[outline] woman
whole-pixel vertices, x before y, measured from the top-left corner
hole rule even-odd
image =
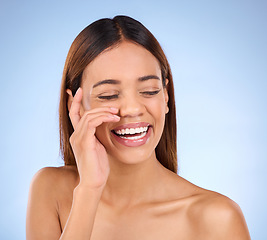
[[[63,167],[42,169],[34,177],[30,192],[27,215],[27,239],[76,239],[98,240],[105,239],[127,240],[138,239],[206,239],[250,239],[247,227],[241,211],[237,204],[225,196],[198,187],[177,175],[175,102],[172,76],[168,62],[159,44],[152,34],[139,22],[127,16],[118,16],[112,19],[102,19],[91,24],[80,33],[74,41],[69,51],[65,65],[61,90],[60,111],[60,126],[61,148],[65,163]]]

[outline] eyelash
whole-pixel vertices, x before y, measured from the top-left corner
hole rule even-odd
[[[158,94],[160,91],[161,90],[157,90],[155,91],[150,91],[140,92],[143,94],[149,95],[150,96]]]
[[[98,96],[99,99],[107,100],[111,100],[116,99],[119,97],[119,94],[115,94],[115,95],[102,96]],[[152,96],[158,94],[160,91],[161,90],[158,90],[154,91],[145,91],[140,93],[145,95],[149,96],[147,97]]]
[[[104,96],[98,96],[99,99],[110,100],[118,98],[118,94],[114,95]]]

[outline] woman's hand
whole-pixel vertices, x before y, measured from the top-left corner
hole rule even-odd
[[[106,151],[104,147],[95,136],[96,128],[105,122],[116,122],[120,120],[119,116],[113,114],[118,113],[118,109],[114,108],[104,107],[106,108],[96,108],[89,111],[84,112],[83,117],[80,116],[80,112],[82,97],[82,90],[83,89],[79,88],[74,96],[72,104],[70,108],[69,114],[74,130],[74,131],[70,138],[70,143],[72,147],[75,157],[80,178],[79,186],[83,186],[92,189],[98,189],[103,190],[107,180],[109,173],[110,169],[107,155]]]

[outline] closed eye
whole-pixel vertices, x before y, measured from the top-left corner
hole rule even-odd
[[[112,100],[117,99],[119,98],[119,94],[114,94],[112,95],[102,95],[98,96],[99,99],[104,100]],[[159,90],[155,90],[157,91],[144,91],[139,93],[143,95],[145,96],[148,97],[158,94],[161,91]]]
[[[108,100],[117,99],[118,98],[118,94],[114,94],[116,95],[108,95],[102,96],[98,96],[99,99]]]
[[[149,96],[152,96],[157,94],[161,91],[159,90],[155,90],[157,91],[147,91],[141,92],[141,94]]]

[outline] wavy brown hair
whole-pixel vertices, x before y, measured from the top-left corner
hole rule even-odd
[[[74,130],[70,118],[67,104],[68,96],[65,89],[71,89],[73,97],[80,86],[83,72],[87,65],[91,62],[102,52],[106,49],[117,45],[123,41],[130,41],[138,44],[142,46],[155,56],[159,62],[161,68],[163,87],[167,89],[169,99],[168,103],[169,111],[166,116],[164,128],[161,138],[155,150],[158,161],[164,166],[177,174],[177,157],[176,134],[176,114],[174,92],[172,73],[166,57],[160,45],[152,33],[139,22],[134,19],[127,16],[117,16],[112,19],[106,18],[95,21],[80,32],[73,42],[68,53],[65,64],[63,73],[60,98],[59,111],[60,148],[62,156],[66,165],[76,165],[75,158],[69,140]],[[166,87],[166,79],[170,80]]]

